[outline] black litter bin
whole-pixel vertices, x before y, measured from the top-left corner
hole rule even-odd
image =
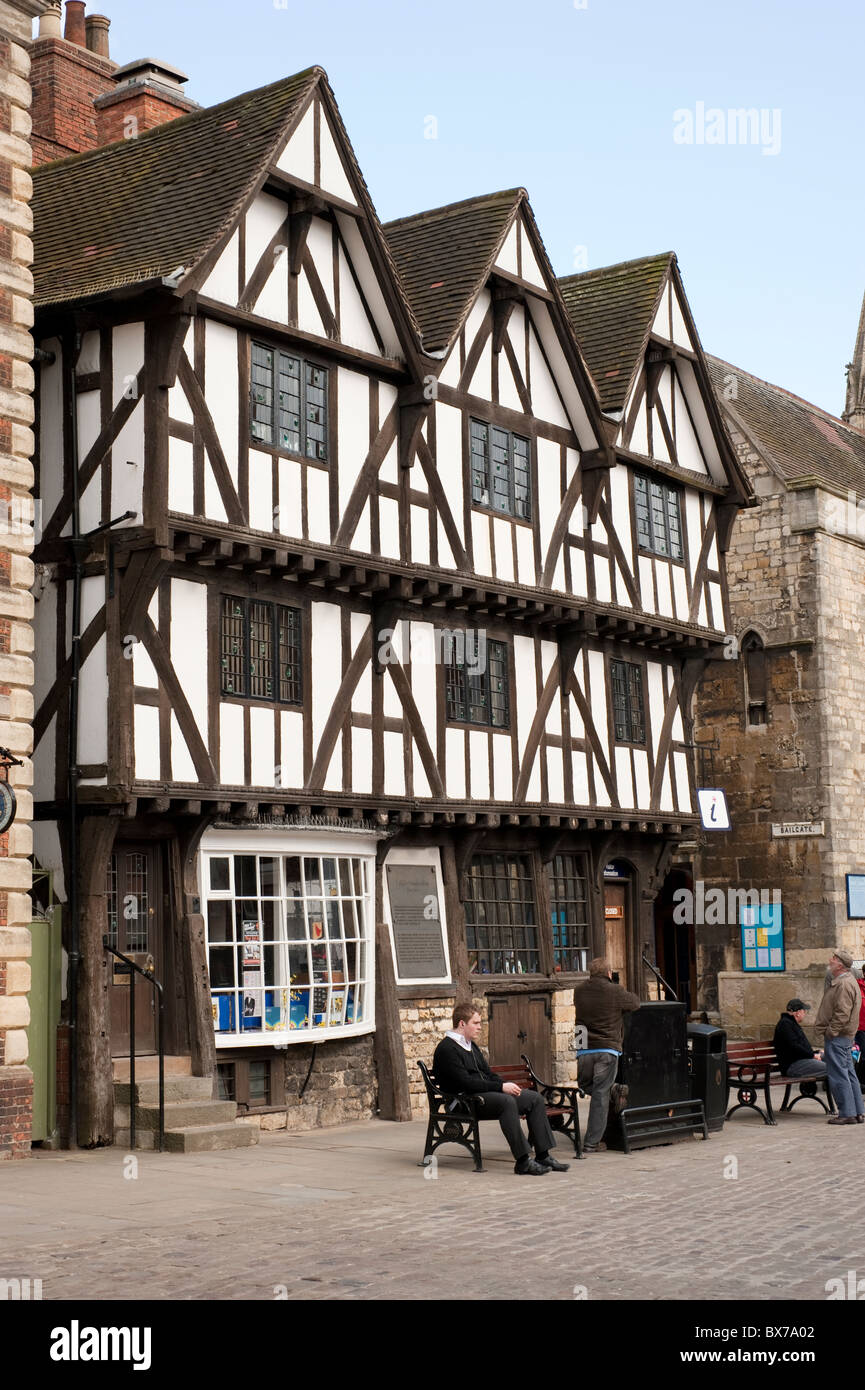
[[[708,1024],[688,1023],[687,1028],[692,1098],[702,1100],[708,1129],[714,1131],[722,1130],[727,1106],[727,1057],[726,1046],[727,1036],[725,1030]]]

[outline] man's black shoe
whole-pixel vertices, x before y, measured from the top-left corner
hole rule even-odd
[[[535,1176],[547,1174],[551,1169],[535,1161],[530,1157],[526,1160],[517,1161],[514,1168],[515,1173],[522,1175],[531,1175]]]
[[[856,1114],[856,1122],[860,1124],[865,1122],[865,1114]]]
[[[585,1154],[603,1152],[607,1150],[607,1144],[603,1141],[599,1141],[596,1145],[583,1144],[583,1153]]]
[[[562,1163],[555,1159],[552,1154],[548,1154],[543,1157],[538,1157],[537,1162],[542,1166],[551,1171],[564,1172],[569,1170],[570,1165]]]

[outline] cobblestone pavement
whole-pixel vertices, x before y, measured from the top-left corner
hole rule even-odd
[[[802,1105],[771,1129],[751,1115],[740,1115],[709,1139],[624,1154],[602,1153],[542,1179],[517,1178],[497,1124],[482,1127],[487,1173],[474,1174],[469,1157],[456,1147],[441,1150],[436,1179],[426,1179],[417,1164],[425,1131],[419,1123],[398,1125],[375,1121],[293,1135],[267,1135],[251,1150],[199,1155],[137,1154],[137,1178],[122,1150],[49,1154],[0,1165],[0,1278],[42,1278],[43,1299],[434,1299],[453,1296],[453,1252],[469,1252],[474,1297],[490,1299],[826,1299],[826,1281],[856,1269],[865,1278],[865,1232],[860,1218],[865,1127],[827,1127],[816,1106]]]

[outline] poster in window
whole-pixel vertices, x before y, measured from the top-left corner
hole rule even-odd
[[[243,970],[247,971],[261,968],[262,953],[261,948],[261,923],[256,920],[244,920],[242,924],[242,950]]]
[[[387,877],[395,953],[397,978],[410,980],[443,979],[448,975],[441,914],[435,870],[433,866],[415,865],[387,865]]]

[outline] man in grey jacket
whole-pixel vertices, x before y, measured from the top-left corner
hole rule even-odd
[[[865,1108],[860,1087],[852,1059],[852,1043],[857,1030],[862,997],[856,980],[851,971],[853,956],[843,948],[837,948],[829,960],[831,980],[825,992],[815,1020],[815,1028],[824,1031],[824,1055],[827,1065],[829,1083],[839,1113],[827,1122],[836,1125],[849,1125],[865,1122]]]
[[[610,1098],[618,1111],[623,1108],[627,1098],[627,1086],[614,1083],[623,1041],[623,1014],[640,1008],[640,1001],[637,996],[612,981],[611,963],[603,958],[594,958],[589,965],[589,980],[577,986],[574,992],[576,1022],[586,1027],[588,1035],[586,1048],[578,1051],[578,1081],[581,1088],[592,1096],[583,1153],[593,1153],[606,1149],[602,1137],[606,1128]]]

